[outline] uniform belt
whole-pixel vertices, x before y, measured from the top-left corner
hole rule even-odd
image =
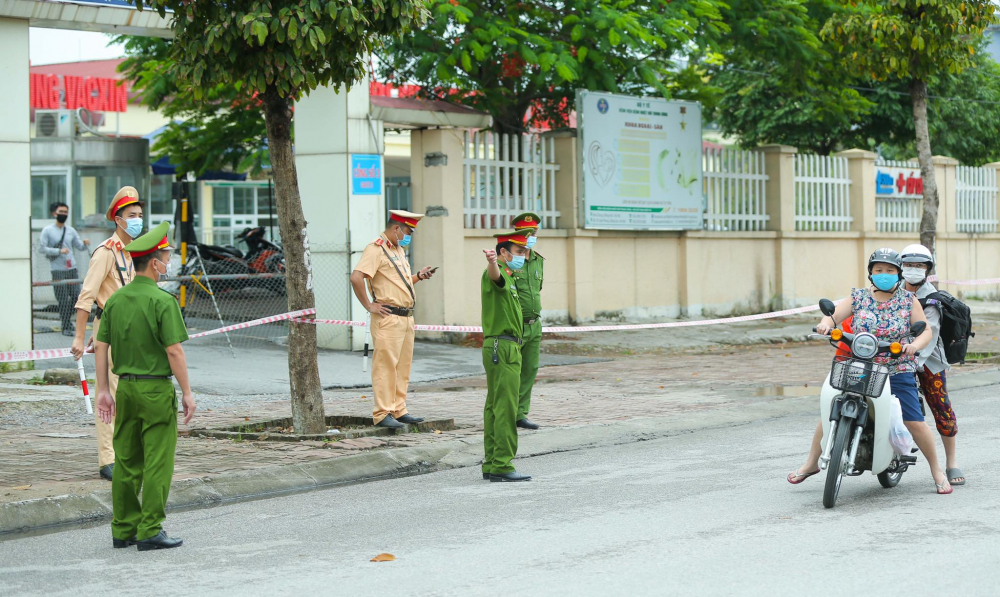
[[[490,336],[486,337],[487,339],[502,340],[513,342],[519,345],[519,346],[523,344],[523,340],[514,336],[506,335],[499,335],[495,336]]]
[[[100,320],[103,314],[104,310],[100,307],[96,307],[95,321],[96,320]]]
[[[120,378],[128,381],[147,380],[170,380],[172,376],[141,375],[127,374],[120,376]]]
[[[413,308],[406,308],[391,306],[386,306],[390,313],[390,314],[399,316],[404,317],[409,317],[413,316]]]
[[[532,325],[540,320],[540,317],[534,317],[536,318],[529,319],[527,318],[523,319],[524,326],[525,325]]]

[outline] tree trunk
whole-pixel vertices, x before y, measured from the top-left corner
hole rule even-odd
[[[286,267],[285,281],[289,309],[293,311],[315,307],[316,303],[313,289],[311,259],[292,149],[292,116],[290,100],[281,97],[274,89],[268,89],[264,96],[264,109],[276,199],[279,228],[282,240]],[[292,418],[295,434],[321,434],[326,432],[322,393],[318,370],[316,331],[315,325],[289,322],[288,363],[290,379]]]
[[[939,198],[930,144],[927,110],[927,87],[926,82],[918,79],[911,79],[910,85],[916,140],[916,145],[923,181],[923,213],[920,225],[920,243],[929,249],[933,255],[936,236],[936,230],[939,207]]]

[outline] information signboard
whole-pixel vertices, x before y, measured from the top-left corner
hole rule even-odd
[[[699,103],[627,96],[598,92],[581,91],[575,100],[579,121],[578,142],[581,159],[583,227],[592,229],[671,230],[700,230],[703,226],[701,108]]]

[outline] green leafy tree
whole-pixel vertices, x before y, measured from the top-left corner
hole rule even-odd
[[[491,114],[497,132],[520,132],[530,108],[533,122],[547,121],[554,126],[565,125],[577,89],[695,98],[705,84],[696,67],[679,64],[677,59],[697,49],[717,44],[728,28],[721,18],[722,0],[651,0],[637,3],[629,0],[427,0],[433,19],[424,27],[390,43],[380,65],[384,77],[421,85],[425,96],[452,99]]]
[[[851,78],[832,45],[819,39],[819,30],[833,11],[827,0],[731,0],[724,18],[731,28],[719,61],[709,69],[713,85],[721,90],[714,117],[724,134],[736,136],[743,147],[750,147],[770,143],[791,145],[805,151],[826,155],[836,150],[873,106],[872,102],[850,87]]]
[[[383,39],[422,23],[425,16],[422,2],[414,0],[376,0],[356,4],[348,0],[235,0],[216,2],[184,0],[132,0],[141,11],[144,5],[158,11],[162,17],[167,9],[173,11],[172,28],[174,35],[162,63],[150,65],[150,78],[161,75],[172,77],[178,93],[192,101],[220,108],[219,86],[230,86],[238,95],[239,106],[248,107],[258,102],[265,119],[281,234],[285,247],[287,300],[292,311],[315,307],[308,242],[292,149],[292,107],[295,99],[322,85],[348,86],[364,77],[367,55],[381,45]],[[296,432],[314,434],[326,431],[317,361],[315,326],[290,322],[288,359],[291,387],[292,420]]]
[[[945,74],[928,80],[928,129],[934,153],[955,158],[968,165],[979,165],[1000,160],[1000,66],[983,52],[977,52],[974,66],[955,74]],[[866,93],[876,104],[856,130],[858,137],[852,145],[878,151],[888,159],[909,159],[917,155],[911,103],[907,83],[898,82],[890,85],[881,85],[877,92]]]
[[[220,84],[204,91],[204,98],[195,99],[192,88],[180,86],[170,72],[169,54],[172,42],[165,38],[115,36],[111,42],[123,44],[126,58],[118,69],[133,82],[133,88],[140,92],[140,101],[151,109],[159,111],[170,121],[151,149],[156,156],[168,156],[179,172],[200,175],[207,171],[230,170],[255,174],[270,166],[265,140],[267,133],[259,99],[237,91],[233,85]]]
[[[996,21],[994,5],[991,0],[847,0],[843,11],[834,14],[826,23],[822,31],[823,36],[835,44],[850,71],[857,77],[868,77],[876,81],[899,80],[906,82],[911,96],[916,148],[924,182],[924,207],[920,230],[920,242],[933,251],[936,234],[939,200],[932,159],[928,121],[928,80],[945,73],[956,74],[973,65],[974,55],[986,27]]]

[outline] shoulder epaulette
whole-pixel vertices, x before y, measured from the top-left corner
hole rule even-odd
[[[381,246],[384,244],[384,240],[381,238],[377,239],[376,239],[373,244],[377,246]]]
[[[533,251],[535,255],[536,256],[544,260],[545,260],[545,257],[533,249]]]

